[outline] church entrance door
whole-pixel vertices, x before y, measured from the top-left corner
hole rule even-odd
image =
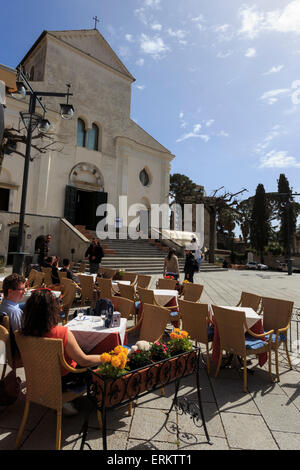
[[[87,191],[68,185],[66,188],[66,193],[64,217],[72,224],[85,226],[88,230],[96,230],[97,223],[104,217],[97,217],[96,213],[98,205],[107,203],[107,193],[99,191]]]

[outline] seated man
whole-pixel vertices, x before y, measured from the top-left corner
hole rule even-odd
[[[3,290],[4,298],[0,306],[0,315],[7,315],[9,316],[11,331],[20,330],[22,326],[22,322],[23,312],[19,305],[25,291],[25,285],[26,279],[22,276],[18,274],[14,273],[6,277],[3,282]]]
[[[63,268],[60,269],[61,272],[66,272],[67,274],[67,278],[70,279],[76,283],[79,283],[78,278],[70,269],[70,260],[66,258],[64,259],[63,260]]]

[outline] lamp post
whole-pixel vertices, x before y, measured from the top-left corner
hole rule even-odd
[[[71,84],[67,84],[67,92],[65,93],[46,92],[34,91],[22,71],[18,68],[18,79],[16,83],[17,91],[11,94],[16,98],[25,98],[27,94],[30,97],[29,102],[29,107],[28,112],[20,112],[21,118],[27,130],[26,141],[26,146],[24,166],[21,200],[17,244],[17,251],[14,252],[13,269],[14,273],[22,274],[23,261],[26,253],[24,251],[24,224],[27,192],[29,169],[31,150],[32,135],[37,126],[44,132],[50,128],[50,122],[45,117],[46,109],[39,97],[67,97],[67,103],[60,105],[61,109],[61,117],[64,119],[71,119],[74,113],[74,109],[72,105],[69,104],[69,96],[73,95],[69,92]],[[36,107],[37,101],[44,112],[43,116],[36,113]]]

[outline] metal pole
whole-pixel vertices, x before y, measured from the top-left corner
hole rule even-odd
[[[32,115],[35,111],[36,103],[36,98],[35,94],[30,94],[29,110],[30,116],[29,124],[27,128],[26,148],[23,177],[22,192],[20,211],[19,223],[17,245],[17,252],[14,256],[13,268],[13,272],[21,275],[23,266],[24,254],[24,224],[26,203],[29,169],[30,160],[31,152],[32,130]]]
[[[291,242],[290,225],[290,221],[291,203],[290,196],[288,196],[287,205],[286,203],[287,217],[287,226],[288,224],[287,231],[287,252],[288,262],[287,260],[288,268],[288,275],[292,275],[292,269],[291,250]]]

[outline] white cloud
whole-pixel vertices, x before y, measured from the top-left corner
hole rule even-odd
[[[221,130],[218,134],[218,136],[223,137],[229,137],[229,134],[223,130]]]
[[[287,93],[291,91],[290,90],[289,88],[284,88],[286,89],[277,89],[271,90],[267,92],[263,93],[263,94],[260,98],[260,100],[265,101],[269,104],[271,105],[278,101],[278,100],[277,96],[282,95]]]
[[[150,55],[154,58],[160,58],[165,55],[165,53],[169,51],[170,49],[164,42],[162,38],[157,36],[153,38],[151,38],[145,34],[143,33],[141,36],[140,41],[140,45],[141,49],[145,54],[149,54]]]
[[[240,9],[239,13],[242,23],[239,34],[252,39],[259,35],[261,32],[270,31],[300,34],[300,2],[297,0],[292,0],[284,8],[265,12],[261,10],[258,10],[256,6],[244,6]]]
[[[296,167],[300,167],[300,163],[298,162],[297,161],[295,157],[288,155],[288,151],[279,151],[273,150],[269,152],[265,155],[265,156],[261,158],[261,161],[260,168],[279,168]]]
[[[193,131],[194,133],[198,133],[202,127],[202,126],[199,122],[197,125],[196,123],[193,127]]]
[[[125,46],[120,46],[119,49],[119,54],[122,58],[127,59],[131,56],[131,52],[129,47]]]
[[[207,142],[211,139],[210,138],[208,135],[202,134],[196,134],[193,132],[189,132],[191,133],[184,134],[184,135],[175,141],[178,142],[178,143],[191,138],[199,138],[205,142]]]
[[[225,24],[221,25],[217,25],[213,27],[213,29],[216,33],[217,32],[225,33],[228,29],[230,25],[228,24]]]
[[[125,37],[125,39],[129,42],[133,42],[133,36],[130,34],[126,34]]]
[[[256,56],[256,49],[252,48],[250,48],[246,51],[245,56],[245,57],[250,58],[252,58]]]
[[[144,90],[145,89],[145,85],[136,85],[136,88],[140,90]]]
[[[284,65],[277,65],[279,66],[274,66],[268,71],[262,74],[264,75],[268,75],[280,72],[284,67]]]
[[[157,31],[161,31],[162,27],[162,25],[157,23],[155,23],[151,25],[151,29]]]
[[[216,121],[213,119],[209,119],[211,120],[206,121],[206,126],[209,127]]]
[[[179,118],[182,119],[184,115],[184,113],[182,112],[179,113]]]
[[[223,51],[218,52],[217,57],[217,58],[221,58],[223,59],[228,57],[232,55],[233,53],[233,51],[231,50],[226,50],[228,51],[225,51],[221,52]]]
[[[178,39],[183,39],[185,38],[187,33],[185,31],[181,30],[174,31],[170,28],[168,28],[167,31],[170,36],[175,37]]]
[[[159,8],[160,6],[161,0],[144,0],[144,5],[147,7]]]
[[[257,144],[255,151],[256,153],[261,154],[265,152],[266,148],[268,148],[273,140],[276,138],[281,136],[287,134],[287,131],[283,126],[279,125],[274,125],[271,130],[266,136],[261,143]]]
[[[141,66],[143,66],[145,61],[143,58],[141,58],[136,61],[136,65]]]

